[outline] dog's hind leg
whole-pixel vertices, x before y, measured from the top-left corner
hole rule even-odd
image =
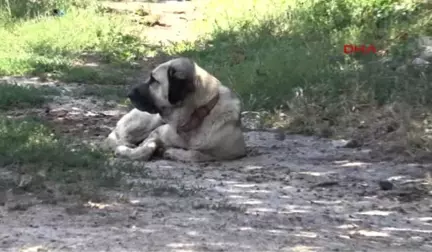
[[[164,158],[173,160],[177,161],[190,162],[202,162],[213,161],[217,160],[215,157],[195,150],[188,150],[177,148],[169,148],[164,151],[163,156]]]

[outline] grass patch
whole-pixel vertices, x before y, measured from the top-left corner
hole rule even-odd
[[[50,99],[49,95],[54,95],[59,93],[55,89],[51,88],[38,87],[13,85],[9,84],[0,84],[0,110],[17,109],[22,109],[29,108],[40,107]]]
[[[69,189],[74,188],[75,192],[84,187],[90,190],[96,188],[103,186],[117,186],[120,179],[119,172],[115,172],[109,164],[110,156],[90,146],[56,135],[50,126],[35,118],[13,119],[4,117],[0,117],[0,167],[6,167],[19,174],[32,178],[31,182],[25,183],[18,181],[17,186],[29,188],[33,191],[37,189],[44,189],[45,182],[53,182]]]
[[[0,45],[0,75],[14,75],[37,76],[71,82],[123,85],[132,73],[136,72],[136,61],[148,51],[143,39],[136,35],[130,22],[123,13],[105,13],[95,1],[66,0],[62,1],[0,1],[0,35],[3,39]],[[61,188],[63,194],[74,195],[87,195],[100,187],[115,186],[120,185],[120,170],[126,171],[129,163],[111,164],[112,156],[74,139],[56,134],[53,127],[40,119],[27,117],[19,119],[3,116],[0,119],[0,167],[4,167],[20,175],[14,186],[34,192],[40,189],[45,190],[47,184],[54,184]],[[38,107],[49,101],[52,95],[59,95],[56,91],[50,88],[1,84],[0,89],[0,109],[5,110],[22,109]],[[80,96],[100,96],[117,101],[122,93],[120,86],[112,87],[91,86],[73,95]],[[52,15],[54,7],[65,11],[63,16]]]
[[[148,49],[140,38],[132,33],[131,22],[124,15],[102,12],[98,5],[88,5],[85,9],[69,6],[64,16],[42,15],[32,18],[15,20],[5,19],[1,22],[0,35],[3,39],[0,48],[0,75],[40,75],[71,82],[83,82],[105,84],[123,84],[129,75],[134,71],[135,63],[139,58],[147,53]]]

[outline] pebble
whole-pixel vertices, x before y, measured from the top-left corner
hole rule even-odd
[[[393,189],[393,183],[392,183],[388,181],[383,181],[385,180],[381,181],[380,180],[379,185],[381,190],[389,190]]]

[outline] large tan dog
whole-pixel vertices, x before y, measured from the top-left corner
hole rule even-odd
[[[156,150],[162,150],[164,158],[182,161],[204,161],[227,160],[240,158],[246,155],[245,141],[241,129],[241,103],[237,96],[228,88],[222,85],[219,80],[203,69],[190,59],[186,58],[176,58],[160,65],[153,69],[148,80],[131,88],[128,96],[135,108],[119,120],[116,127],[108,137],[106,143],[115,149],[115,153],[120,156],[136,160],[148,160],[155,154]]]

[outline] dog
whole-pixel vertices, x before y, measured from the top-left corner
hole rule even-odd
[[[230,160],[238,159],[246,156],[246,146],[241,126],[241,101],[233,91],[224,85],[215,77],[202,68],[190,58],[181,57],[164,62],[153,69],[145,81],[132,87],[127,95],[134,108],[119,120],[115,129],[111,132],[106,140],[108,147],[114,149],[117,156],[134,160],[148,161],[157,153],[161,152],[163,158],[172,160],[196,162]]]

